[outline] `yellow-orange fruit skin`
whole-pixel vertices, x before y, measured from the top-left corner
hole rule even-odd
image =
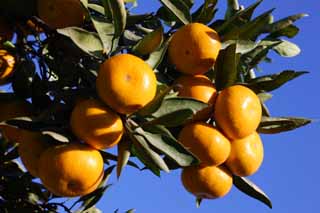
[[[1,48],[0,53],[0,85],[4,85],[4,84],[8,83],[8,78],[12,75],[14,71],[14,67],[16,63],[14,56],[9,53],[7,53],[9,52]]]
[[[186,125],[181,131],[179,135],[178,140],[182,145],[190,151],[197,157],[198,157],[201,162],[206,165],[213,165],[217,166],[225,162],[229,155],[231,147],[229,140],[225,136],[212,126],[203,122],[197,122],[195,123],[191,123]]]
[[[102,101],[119,113],[124,114],[130,114],[140,109],[150,102],[155,97],[157,88],[157,80],[152,68],[141,59],[131,54],[121,54],[112,57],[104,62],[100,67],[96,83],[97,92]]]
[[[83,24],[85,17],[85,11],[80,2],[80,0],[37,0],[37,8],[39,17],[50,27],[53,29],[69,27],[74,26],[79,26]]]
[[[208,104],[209,106],[206,108],[198,112],[194,115],[192,120],[195,121],[207,120],[211,115],[213,111],[213,107],[216,99],[217,93],[217,91],[214,85],[209,79],[209,78],[204,75],[193,75],[195,76],[187,75],[182,75],[177,79],[175,83],[178,93],[179,96],[184,97],[189,97]]]
[[[236,139],[245,137],[254,132],[257,128],[261,120],[262,113],[262,109],[260,101],[257,95],[253,91],[246,87],[241,85],[236,85],[227,88],[221,91],[218,95],[215,106],[214,117],[218,125],[223,131],[226,136],[230,139]]]
[[[182,170],[181,177],[182,183],[186,190],[194,195],[199,198],[208,199],[213,199],[220,198],[226,195],[231,190],[232,186],[232,174],[225,167],[221,166],[218,167],[214,166],[205,166],[201,165],[187,167]]]
[[[249,176],[257,172],[261,165],[263,161],[264,155],[264,151],[263,144],[258,133],[255,132],[244,138],[231,141],[231,152],[229,157],[226,162],[227,166],[232,173],[238,176]]]
[[[72,112],[70,121],[72,130],[75,135],[86,143],[97,149],[103,149],[110,148],[118,144],[123,134],[124,130],[121,118],[117,114],[97,100],[91,99],[86,100],[78,102]]]
[[[18,147],[18,152],[21,159],[23,163],[26,168],[30,173],[32,175],[35,177],[39,177],[38,167],[38,163],[41,155],[46,149],[50,147],[50,143],[46,142],[41,133],[35,132],[27,131],[23,130],[25,131],[20,131],[20,136],[18,139],[19,146]]]
[[[221,48],[221,44],[219,36],[216,31],[209,27],[203,24],[199,23],[192,23],[184,26],[174,33],[169,44],[168,51],[170,61],[175,65],[178,71],[191,75],[202,74],[208,71],[214,65],[219,53]]]
[[[100,183],[104,173],[103,166],[103,159],[99,151],[89,146],[84,144],[72,143],[53,147],[46,150],[41,156],[39,162],[39,175],[42,182],[45,187],[54,194],[59,196],[70,197],[80,196],[88,194],[96,189]]]

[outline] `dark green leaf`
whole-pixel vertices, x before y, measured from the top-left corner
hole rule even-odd
[[[98,35],[98,34],[91,32],[85,30],[77,27],[67,27],[69,28],[57,29],[57,32],[70,38],[80,49],[89,54],[96,57],[100,58],[102,57],[103,49],[103,44],[100,39]]]
[[[226,20],[235,15],[240,9],[238,0],[227,0],[227,6],[228,4],[226,12],[225,17]]]
[[[192,118],[195,113],[190,109],[181,109],[169,113],[142,124],[143,126],[156,125],[162,125],[168,127],[174,127],[179,126],[185,123]]]
[[[131,145],[131,141],[125,140],[122,139],[118,145],[117,144],[118,151],[117,168],[117,178],[119,178],[123,169],[127,164],[129,160],[131,153],[130,154]]]
[[[126,24],[126,18],[127,14],[123,0],[108,0],[108,3],[111,10],[113,23],[114,23],[114,37],[116,38],[120,37],[124,30],[125,30]]]
[[[262,117],[262,119],[259,126],[257,131],[260,133],[269,134],[274,134],[292,130],[306,125],[312,122],[312,120],[304,118],[290,117]]]
[[[264,28],[266,24],[270,23],[271,14],[274,10],[272,9],[268,11],[255,18],[255,19],[249,22],[242,26],[239,26],[235,28],[222,36],[224,41],[229,40],[235,39],[250,40],[255,40],[257,36],[263,33]]]
[[[300,13],[302,14],[298,14],[290,16],[289,16],[280,20],[268,25],[265,27],[265,31],[268,32],[272,33],[286,28],[293,24],[294,22],[304,17],[307,17],[308,15],[309,14]]]
[[[174,15],[175,15],[178,20],[180,20],[183,24],[187,24],[191,22],[191,17],[188,5],[182,0],[159,0],[164,6],[166,8]]]
[[[86,200],[85,199],[82,205],[83,207],[83,211],[85,211],[90,208],[94,206],[102,197],[104,193],[111,185],[106,185],[106,186],[99,188],[92,193],[90,198]]]
[[[163,29],[161,26],[160,28],[156,29],[145,36],[132,48],[132,52],[133,51],[141,55],[146,55],[153,52],[154,51],[162,44],[163,40]]]
[[[100,152],[102,156],[105,160],[110,160],[117,161],[118,159],[118,157],[110,153],[104,151],[100,151]],[[135,163],[131,161],[128,161],[127,165],[129,165],[135,168],[140,169],[138,165]]]
[[[217,0],[205,0],[204,4],[192,15],[193,19],[194,22],[198,22],[202,23],[207,24],[212,21],[217,11],[216,7],[215,9],[217,2]]]
[[[203,200],[202,198],[197,197],[196,200],[196,207],[199,208]]]
[[[249,196],[258,200],[265,204],[270,208],[272,208],[272,204],[269,198],[261,189],[248,179],[243,177],[233,176],[233,184],[241,191]]]
[[[57,132],[45,130],[41,132],[44,135],[46,135],[54,139],[54,140],[58,141],[62,143],[67,143],[71,141],[65,136]]]
[[[164,161],[159,154],[154,151],[148,144],[144,137],[138,134],[134,134],[133,136],[132,134],[134,141],[133,139],[133,143],[135,146],[136,148],[137,142],[142,150],[142,151],[146,157],[148,157],[157,167],[166,172],[168,172],[170,171],[168,167]],[[149,166],[147,165],[146,165],[147,167]]]
[[[92,21],[94,26],[97,31],[100,38],[103,44],[104,49],[103,52],[105,53],[109,53],[113,48],[114,27],[115,26],[106,19],[99,16],[93,16],[92,14],[91,19]]]
[[[200,101],[198,101],[194,99],[182,97],[173,97],[175,98],[170,98],[164,99],[161,105],[158,110],[154,113],[153,114],[154,117],[158,118],[166,115],[173,112],[187,109],[191,110],[193,113],[194,114],[199,111],[207,107],[208,107],[208,105]]]
[[[172,87],[169,87],[165,85],[158,86],[158,91],[156,97],[144,107],[137,112],[136,114],[138,114],[142,116],[146,116],[150,115],[156,111],[158,110],[161,105],[164,98],[172,89]]]
[[[287,82],[307,73],[309,73],[305,71],[300,71],[286,70],[276,74],[263,76],[255,78],[248,82],[248,86],[255,91],[259,93],[262,92],[269,92],[276,89],[280,87]]]
[[[277,31],[273,32],[267,36],[267,39],[275,39],[280,37],[283,36],[290,38],[292,38],[296,36],[299,32],[299,28],[293,25],[291,25],[287,27]]]
[[[175,139],[166,135],[156,134],[144,131],[140,128],[135,130],[138,134],[142,135],[147,141],[150,144],[156,148],[164,154],[169,157],[179,165],[179,166],[184,167],[192,165],[199,163],[199,160],[195,157],[188,151]]]
[[[150,54],[149,58],[145,61],[151,68],[155,70],[159,65],[162,61],[166,53],[170,39],[169,39],[162,43],[162,44],[157,50]]]
[[[229,40],[222,43],[222,48],[220,49],[225,49],[232,44],[236,44],[236,53],[245,54],[251,51],[258,46],[257,45],[255,42],[248,40]]]
[[[216,81],[216,86],[217,90],[221,90],[236,83],[238,78],[237,67],[239,59],[239,55],[236,54],[237,44],[231,44],[225,49],[220,51],[219,55],[214,68],[216,75],[215,79]]]
[[[255,10],[260,4],[262,1],[263,0],[258,0],[258,1],[251,5],[245,9],[241,11],[240,11],[234,15],[229,19],[223,23],[223,24],[216,28],[216,29],[220,36],[221,35],[225,34],[226,32],[230,31],[236,27],[238,27],[246,23],[251,19],[252,15]]]

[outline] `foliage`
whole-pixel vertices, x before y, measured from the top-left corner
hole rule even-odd
[[[299,28],[293,23],[307,14],[297,14],[274,22],[271,9],[259,15],[252,15],[262,1],[258,1],[246,8],[240,6],[237,0],[230,0],[224,19],[215,19],[217,0],[204,0],[198,9],[193,7],[193,0],[160,0],[161,6],[158,10],[143,14],[132,14],[130,8],[138,2],[128,3],[118,0],[80,0],[88,13],[83,26],[52,30],[36,16],[36,0],[16,1],[18,0],[0,2],[0,13],[6,15],[8,21],[13,26],[16,37],[13,41],[3,41],[2,47],[15,56],[18,65],[10,79],[14,93],[0,93],[0,101],[19,98],[30,101],[36,112],[35,116],[28,118],[19,118],[1,123],[21,128],[39,131],[51,138],[54,143],[67,143],[75,138],[69,127],[70,113],[76,101],[82,97],[96,97],[95,82],[99,66],[105,59],[120,53],[132,53],[142,58],[155,70],[158,80],[158,93],[155,99],[144,108],[129,116],[123,116],[126,133],[119,145],[117,156],[101,150],[106,166],[104,181],[97,190],[76,200],[70,207],[64,202],[56,202],[56,197],[47,190],[33,177],[20,166],[16,146],[2,138],[0,143],[1,147],[0,160],[0,210],[4,212],[58,212],[62,210],[70,212],[77,208],[77,212],[99,212],[94,206],[110,186],[106,182],[116,163],[118,178],[125,166],[129,165],[141,170],[148,169],[159,177],[162,171],[168,172],[171,170],[199,163],[198,159],[183,147],[176,139],[182,125],[189,121],[195,113],[208,106],[204,103],[192,99],[177,97],[172,87],[172,83],[180,74],[168,63],[167,50],[168,43],[173,32],[183,25],[192,22],[201,22],[215,29],[221,37],[223,48],[220,53],[215,67],[206,74],[215,82],[218,90],[236,84],[243,84],[251,88],[262,97],[268,97],[269,93],[288,82],[308,72],[302,71],[287,70],[255,77],[260,63],[271,62],[268,54],[272,51],[284,57],[292,57],[300,53],[299,46],[287,40],[297,35]],[[272,134],[295,129],[312,122],[308,119],[291,117],[270,117],[267,107],[264,103],[264,117],[258,129],[260,133]],[[247,179],[235,176],[234,185],[247,194],[272,207],[271,201],[263,191]],[[158,47],[151,53],[140,55],[148,41],[157,33],[162,33],[162,40]],[[138,158],[146,168],[139,168],[135,162]],[[201,204],[201,199],[197,199],[197,205]],[[30,20],[36,28],[29,25]]]

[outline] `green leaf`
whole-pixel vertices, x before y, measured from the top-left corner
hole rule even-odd
[[[275,134],[287,131],[293,130],[300,127],[304,126],[312,122],[312,120],[304,118],[290,117],[262,117],[262,119],[259,126],[257,131],[260,133],[269,134]]]
[[[256,185],[248,179],[244,177],[233,176],[233,184],[242,192],[253,198],[254,198],[260,201],[272,209],[272,205],[271,201],[267,195]]]
[[[285,40],[281,40],[283,41],[279,44],[273,47],[273,51],[274,50],[280,55],[284,57],[293,57],[299,54],[301,50],[300,49],[297,45],[291,42]]]
[[[146,55],[151,53],[153,52],[162,44],[163,40],[163,28],[161,27],[157,29],[156,29],[150,33],[149,33],[140,40],[132,49],[132,51],[142,55]]]
[[[269,93],[261,93],[257,94],[261,102],[262,103],[263,103],[272,98],[273,95]]]
[[[299,32],[299,28],[294,25],[291,25],[287,27],[271,33],[265,38],[270,39],[275,39],[280,37],[283,36],[290,38],[292,38],[296,36]]]
[[[100,39],[98,35],[98,34],[84,30],[84,29],[76,27],[67,27],[69,28],[57,29],[57,32],[61,34],[70,38],[80,49],[89,54],[93,56],[98,58],[102,58],[103,49],[103,44]]]
[[[222,43],[222,50],[227,48],[228,47],[232,44],[236,44],[236,53],[245,54],[251,51],[258,46],[257,45],[255,42],[248,40],[229,40]]]
[[[308,15],[309,14],[302,13],[294,15],[290,16],[289,16],[273,23],[268,25],[265,27],[265,31],[268,32],[272,33],[286,28],[293,24],[294,22],[304,17],[307,17]]]
[[[175,139],[166,135],[156,134],[144,131],[140,128],[139,127],[136,131],[136,132],[144,137],[147,141],[147,142],[167,156],[180,166],[183,167],[194,165],[199,163],[199,160],[186,149]]]
[[[248,22],[251,18],[253,13],[257,7],[261,4],[262,0],[258,0],[258,1],[251,5],[245,9],[241,11],[240,11],[234,15],[229,19],[223,23],[223,24],[216,28],[216,30],[219,34],[221,36],[228,32],[232,30],[236,27],[238,27]]]
[[[109,8],[111,9],[113,24],[114,22],[114,27],[115,31],[114,32],[114,38],[119,38],[124,31],[126,26],[126,22],[127,14],[123,0],[108,0]],[[103,0],[105,1],[107,0]]]
[[[131,141],[125,140],[122,139],[118,145],[117,144],[118,151],[117,168],[117,177],[119,180],[122,171],[123,169],[127,164],[129,160],[131,153],[130,154]]]
[[[159,154],[152,149],[148,144],[144,137],[138,134],[134,134],[134,138],[135,137],[137,142],[140,144],[144,151],[145,155],[147,155],[157,166],[157,167],[166,172],[168,172],[170,171],[168,167],[164,161]]]
[[[200,208],[201,202],[202,204],[203,199],[199,197],[197,197],[196,200],[196,207],[199,208]]]
[[[107,19],[100,16],[96,16],[93,15],[92,14],[91,19],[96,30],[102,42],[103,46],[103,52],[105,53],[109,53],[113,48],[114,40],[113,40],[115,29],[114,30],[114,25],[107,20]]]
[[[238,78],[237,66],[239,61],[239,55],[236,54],[237,44],[231,44],[225,49],[220,51],[219,55],[216,62],[214,69],[216,74],[215,78],[217,90],[221,90],[232,85],[236,83]]]
[[[242,26],[239,26],[235,28],[227,33],[223,35],[223,41],[235,39],[250,40],[255,40],[257,36],[264,32],[263,30],[264,30],[265,25],[269,23],[270,22],[271,14],[272,13],[274,9],[271,9],[262,14],[251,21]]]
[[[157,50],[150,54],[148,59],[145,61],[151,68],[155,70],[160,64],[164,58],[165,55],[167,50],[170,39],[167,39],[166,41],[162,43],[162,44]]]
[[[193,21],[196,22],[207,24],[212,21],[217,11],[216,7],[215,9],[217,2],[217,0],[205,0],[204,4],[193,14],[192,15]]]
[[[105,11],[104,7],[101,6],[97,4],[89,3],[87,6],[88,8],[100,14],[105,15]]]
[[[81,211],[85,211],[89,209],[95,205],[102,197],[104,193],[111,185],[112,184],[105,185],[109,178],[115,166],[111,166],[105,170],[103,179],[101,182],[99,187],[94,191],[86,195],[80,197],[73,205],[78,204],[76,203],[82,202],[81,207],[84,209]]]
[[[165,85],[164,86],[160,85],[162,86],[158,86],[157,91],[158,89],[156,97],[150,102],[136,113],[137,114],[143,116],[147,116],[153,113],[158,110],[161,105],[164,98],[172,89],[172,87],[169,87]]]
[[[228,7],[227,5],[226,15],[225,13],[225,18],[226,20],[235,15],[240,9],[238,0],[228,0],[227,3]]]
[[[248,82],[248,86],[252,89],[258,93],[263,92],[269,92],[276,89],[280,87],[287,82],[296,78],[309,72],[303,71],[286,70],[279,73],[270,75],[267,75],[255,78]]]
[[[104,151],[100,151],[100,152],[102,156],[105,161],[107,160],[111,160],[116,161],[118,160],[118,157],[110,153]],[[129,161],[128,160],[127,165],[129,165],[135,168],[140,169],[138,165],[135,163],[131,161]]]
[[[161,105],[158,110],[154,113],[153,114],[154,117],[158,118],[166,115],[173,112],[183,110],[190,109],[193,113],[194,114],[199,111],[207,107],[208,107],[208,105],[202,102],[191,98],[181,97],[173,97],[175,98],[170,98],[164,99]]]
[[[62,143],[68,143],[71,141],[68,138],[60,133],[52,131],[46,130],[40,132],[45,136],[48,136],[52,138],[56,141],[58,141]]]
[[[164,6],[166,8],[180,21],[181,21],[181,23],[185,24],[185,25],[190,23],[191,21],[191,17],[188,5],[182,0],[159,0]]]
[[[162,116],[142,124],[143,126],[158,125],[162,125],[168,127],[176,127],[181,125],[185,123],[193,117],[194,113],[191,109],[182,109],[171,112]]]

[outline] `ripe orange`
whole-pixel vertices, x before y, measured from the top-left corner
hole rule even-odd
[[[13,30],[6,21],[2,18],[0,18],[0,43],[1,41],[12,40],[13,34]]]
[[[120,140],[123,134],[124,130],[121,118],[117,114],[107,107],[98,101],[93,99],[87,99],[89,100],[79,101],[73,110],[70,121],[72,130],[75,135],[86,143],[92,146],[97,149],[103,149],[112,147],[117,144]]]
[[[123,54],[114,56],[107,60],[101,65],[97,79],[96,86],[98,94],[103,101],[113,109],[118,112],[124,114],[130,114],[140,109],[150,102],[155,96],[157,88],[157,82],[156,77],[152,69],[142,59],[130,54]]]
[[[9,77],[13,74],[14,68],[16,62],[14,56],[13,56],[6,51],[7,50],[1,49],[0,52],[0,85],[6,84]]]
[[[176,66],[177,70],[186,74],[194,75],[197,74],[202,74],[208,71],[214,64],[216,60],[221,47],[220,39],[216,31],[209,27],[203,24],[199,23],[192,23],[182,27],[176,32],[173,35],[171,40],[169,44],[168,52],[170,61]]]
[[[53,29],[69,27],[74,26],[80,26],[84,22],[85,16],[85,11],[80,2],[80,0],[37,0],[37,8],[39,17],[50,27]]]
[[[16,100],[11,100],[0,102],[0,122],[11,119],[16,117],[31,116],[33,113],[32,109],[31,104],[25,101],[14,99]],[[17,128],[10,126],[0,125],[0,130],[5,138],[10,141],[18,142],[19,136],[20,138],[20,133],[21,131]]]
[[[49,190],[56,195],[68,197],[72,197],[85,195],[95,190],[101,181],[104,172],[103,167],[103,159],[99,151],[85,144],[73,143],[69,144],[61,145],[49,148],[44,152],[42,154],[39,161],[38,168],[40,178],[44,186]]]
[[[261,104],[259,98],[253,91],[248,88],[244,86],[239,85],[235,85],[222,90],[220,94],[218,95],[215,107],[214,117],[218,125],[223,131],[229,139],[236,139],[245,137],[254,132],[257,128],[261,120],[262,112]]]
[[[262,163],[264,155],[263,145],[260,138],[258,133],[255,132],[244,138],[231,141],[231,152],[229,157],[226,162],[227,166],[233,174],[240,176],[248,176],[254,174],[258,170]]]
[[[177,95],[184,97],[190,97],[203,102],[209,104],[209,107],[202,110],[196,114],[193,118],[193,120],[204,120],[208,119],[211,115],[213,109],[212,105],[214,105],[217,93],[216,89],[213,83],[206,76],[202,75],[197,75],[193,76],[187,75],[182,75],[176,80],[177,90],[179,94]]]
[[[217,166],[225,162],[229,155],[231,147],[229,140],[225,136],[212,126],[203,122],[197,122],[195,123],[191,123],[186,125],[181,131],[178,138],[179,142],[196,156],[198,157],[203,164],[209,165],[213,165]]]
[[[196,166],[192,166],[184,168],[181,175],[182,182],[186,190],[193,194],[198,198],[211,199],[219,198],[225,196],[229,192],[232,187],[232,183],[233,181],[231,173],[225,167],[221,166],[218,167],[214,166],[205,166],[201,165]]]
[[[24,165],[31,175],[37,177],[39,176],[38,167],[38,162],[42,153],[48,148],[49,148],[50,144],[46,142],[42,134],[37,132],[25,131],[20,131],[20,136],[18,140],[19,144],[18,148],[18,152]]]

